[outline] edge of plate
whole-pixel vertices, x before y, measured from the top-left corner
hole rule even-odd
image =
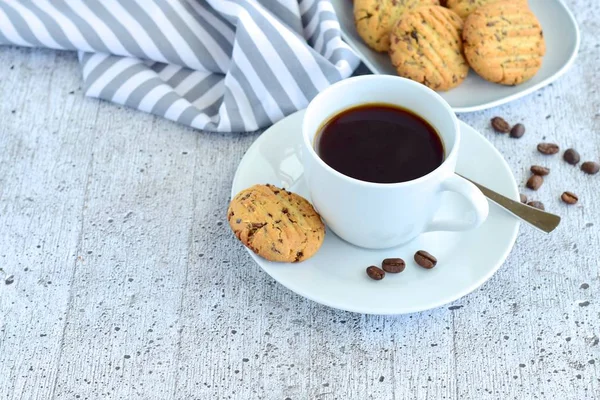
[[[546,86],[555,81],[567,72],[573,64],[579,52],[581,37],[580,30],[576,20],[570,9],[566,6],[562,0],[555,0],[560,5],[568,16],[574,28],[576,36],[576,42],[573,50],[566,63],[555,73],[551,76],[535,85],[518,93],[496,100],[475,106],[465,107],[451,107],[455,113],[463,113],[474,112],[484,110],[511,102],[534,92]],[[344,40],[357,54],[362,61],[373,74],[382,74],[375,65],[362,56],[362,52],[358,50],[349,38],[345,31],[341,29],[341,35]]]
[[[245,164],[248,162],[245,157],[254,147],[258,146],[261,141],[264,140],[265,135],[271,130],[278,124],[288,119],[290,119],[306,112],[306,109],[301,109],[281,119],[273,124],[259,135],[251,144],[242,156],[238,165],[234,173],[234,176],[231,182],[231,190],[230,195],[232,200],[238,192],[234,192],[234,188],[238,179],[240,170],[244,169]],[[251,255],[255,255],[250,249],[246,248],[250,253]]]

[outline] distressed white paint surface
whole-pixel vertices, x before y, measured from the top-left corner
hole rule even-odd
[[[420,314],[395,317],[364,316],[332,310],[299,297],[274,282],[254,264],[223,223],[233,172],[257,134],[219,134],[198,132],[152,116],[81,96],[79,70],[74,53],[0,47],[0,268],[15,279],[9,286],[0,278],[0,398],[5,399],[399,399],[600,399],[600,175],[589,177],[555,157],[543,157],[534,148],[542,139],[578,149],[584,159],[600,161],[600,29],[598,8],[582,0],[570,1],[582,29],[583,39],[579,60],[570,72],[552,86],[516,102],[492,110],[459,116],[484,134],[504,154],[520,182],[525,182],[531,163],[547,165],[552,171],[539,193],[525,192],[565,218],[558,230],[548,237],[524,226],[513,251],[500,271],[485,286],[452,305]],[[527,125],[527,134],[519,141],[491,132],[488,119],[496,115]],[[564,189],[580,194],[580,204],[567,208],[558,198]]]

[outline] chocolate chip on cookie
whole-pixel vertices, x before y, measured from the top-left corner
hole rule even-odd
[[[287,262],[298,262],[309,258],[315,254],[323,242],[325,234],[325,227],[319,215],[307,200],[296,194],[268,184],[266,185],[256,185],[242,191],[235,196],[230,203],[227,215],[230,226],[238,239],[247,247],[260,256],[270,261]]]

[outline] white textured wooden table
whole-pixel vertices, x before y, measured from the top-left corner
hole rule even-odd
[[[451,305],[419,314],[394,317],[365,316],[333,310],[299,297],[274,282],[254,264],[224,224],[230,186],[237,163],[257,135],[201,133],[152,116],[81,96],[79,68],[74,53],[0,47],[0,329],[0,399],[477,399],[600,399],[600,176],[586,176],[557,157],[544,158],[534,148],[542,139],[578,149],[584,159],[600,161],[600,12],[585,0],[570,0],[584,34],[580,56],[572,70],[553,85],[512,104],[459,117],[481,131],[504,154],[520,183],[526,180],[531,163],[545,163],[553,171],[540,191],[532,196],[565,218],[559,229],[548,237],[524,226],[506,263],[486,285]],[[527,134],[518,141],[490,132],[489,119],[496,114],[527,126]],[[580,194],[580,204],[567,208],[558,198],[564,189]]]

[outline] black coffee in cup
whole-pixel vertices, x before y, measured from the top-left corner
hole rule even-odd
[[[443,142],[434,128],[422,118],[408,110],[388,104],[365,104],[342,111],[323,124],[316,136],[316,150],[322,160],[332,168],[345,175],[363,181],[378,183],[396,183],[409,181],[423,176],[431,172],[441,165],[444,160],[444,149]]]

